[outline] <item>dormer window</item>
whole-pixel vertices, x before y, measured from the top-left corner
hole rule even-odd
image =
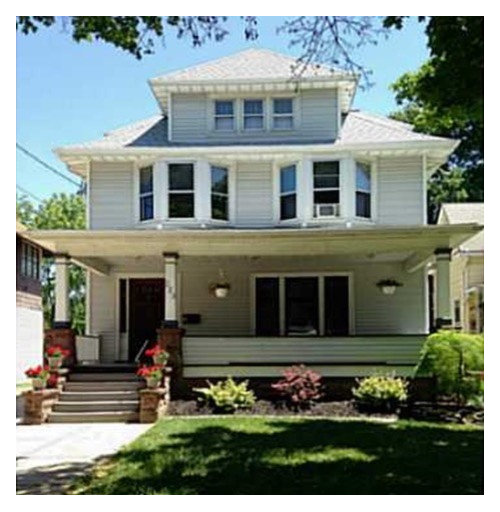
[[[243,111],[244,115],[243,124],[244,130],[264,130],[264,102],[261,98],[257,100],[244,100],[244,107]]]
[[[356,161],[356,216],[358,217],[371,218],[371,175],[369,166]]]
[[[273,116],[272,125],[273,129],[278,130],[289,130],[293,129],[293,98],[274,98],[273,101]]]
[[[320,218],[329,217],[335,217],[340,216],[340,190],[339,161],[330,161],[328,162],[314,162],[313,167],[313,189],[314,217]]]
[[[153,170],[152,166],[139,169],[139,181],[140,179],[139,197],[140,221],[143,221],[153,219],[154,215],[153,183]]]
[[[214,126],[215,130],[220,131],[230,131],[234,130],[235,125],[234,110],[234,100],[215,100],[215,111]]]

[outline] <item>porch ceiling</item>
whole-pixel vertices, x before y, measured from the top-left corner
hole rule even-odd
[[[455,248],[483,228],[476,224],[458,224],[409,227],[379,227],[342,229],[320,228],[286,229],[226,229],[222,230],[198,229],[130,230],[39,230],[26,232],[25,236],[57,253],[66,253],[89,269],[94,261],[97,272],[106,273],[115,258],[161,256],[163,252],[177,252],[181,256],[334,256],[373,257],[377,255],[396,253],[407,256],[407,270],[411,272],[423,264],[437,248]]]

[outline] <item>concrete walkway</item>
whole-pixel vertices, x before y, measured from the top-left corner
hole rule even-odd
[[[65,490],[74,478],[82,475],[91,468],[98,458],[112,454],[125,444],[129,443],[152,426],[147,424],[96,423],[92,424],[46,424],[37,426],[27,425],[16,425],[16,484],[18,494],[64,494]]]

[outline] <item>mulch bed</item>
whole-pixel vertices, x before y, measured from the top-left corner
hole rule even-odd
[[[398,415],[383,413],[368,413],[359,411],[356,407],[354,401],[340,401],[320,402],[313,405],[309,410],[291,410],[284,403],[258,400],[251,409],[238,411],[234,414],[240,416],[262,415],[275,416],[313,416],[345,418],[361,418],[396,419]],[[435,421],[457,423],[484,423],[484,411],[468,407],[460,407],[450,404],[436,404],[424,402],[413,404],[403,408],[400,412],[399,417],[407,419],[413,419],[425,421]],[[170,402],[168,412],[169,416],[216,416],[212,409],[195,401],[178,400]]]

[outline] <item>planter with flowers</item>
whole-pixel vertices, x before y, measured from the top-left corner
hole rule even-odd
[[[38,366],[29,368],[25,371],[25,375],[31,379],[33,390],[37,391],[45,389],[47,386],[47,382],[49,378],[50,374],[48,366],[41,367],[43,366],[39,365]]]
[[[158,343],[156,345],[149,349],[145,351],[145,355],[152,358],[154,365],[163,367],[166,366],[168,360],[169,354],[166,350],[162,349]]]
[[[57,345],[53,345],[55,346],[48,347],[45,354],[47,359],[50,370],[54,371],[59,369],[62,365],[65,357],[67,357],[70,353],[70,351],[63,348]]]
[[[144,365],[137,370],[137,375],[144,378],[148,389],[154,389],[159,388],[162,382],[163,378],[163,366],[157,365],[148,366]]]

